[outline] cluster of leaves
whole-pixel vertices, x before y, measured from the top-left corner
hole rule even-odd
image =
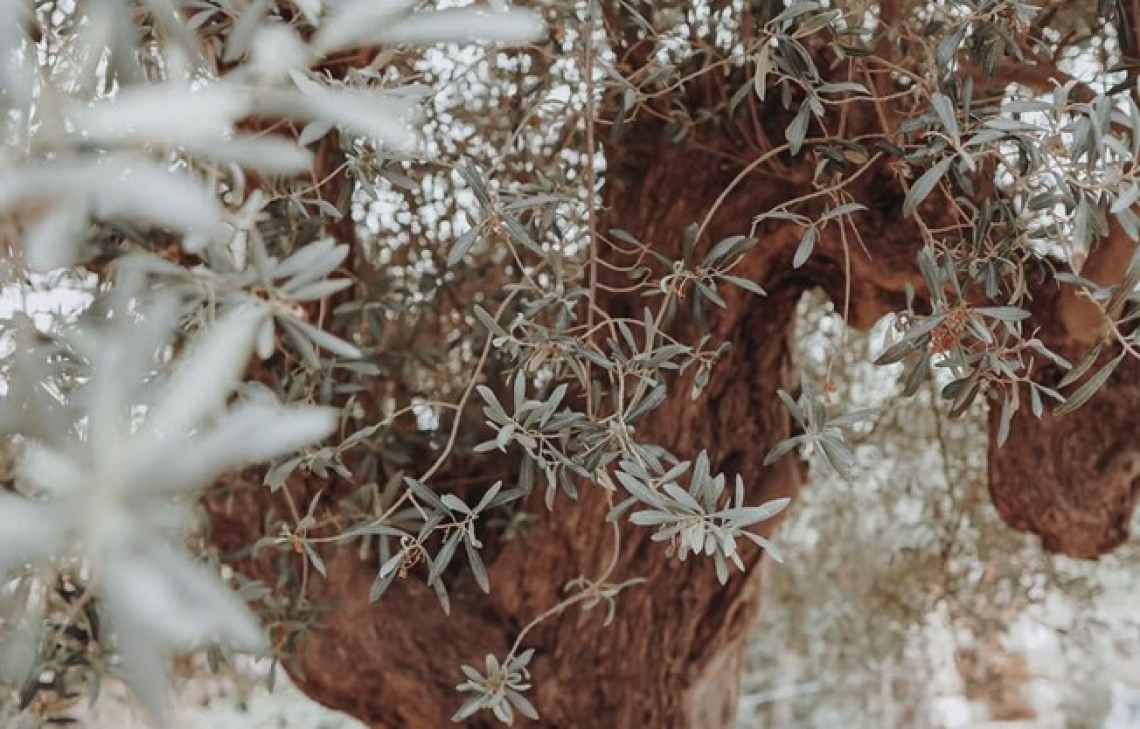
[[[46,382],[4,401],[5,417],[19,441],[14,494],[5,494],[0,510],[4,536],[0,545],[0,570],[5,574],[26,563],[34,565],[25,580],[79,566],[114,631],[114,643],[123,675],[152,710],[159,711],[165,694],[165,651],[197,647],[214,638],[255,651],[264,644],[257,621],[218,578],[179,549],[194,524],[193,498],[199,489],[238,466],[273,458],[325,437],[336,426],[336,411],[313,406],[282,407],[273,400],[251,399],[226,409],[247,361],[262,315],[241,307],[219,319],[174,362],[160,358],[173,336],[178,318],[178,304],[167,296],[151,302],[144,313],[130,310],[141,293],[120,282],[118,305],[106,310],[107,324],[92,322],[64,331],[62,341],[86,368],[81,381],[60,405]],[[44,377],[35,367],[35,343],[13,365],[32,369],[25,377]],[[38,432],[33,436],[19,428],[29,414]],[[23,340],[37,336],[25,328]]]
[[[718,579],[723,583],[728,580],[730,562],[743,572],[745,567],[737,550],[736,539],[743,537],[766,549],[775,559],[780,560],[780,554],[767,539],[746,529],[773,517],[787,506],[789,499],[775,499],[760,506],[750,507],[745,504],[745,486],[741,476],[737,475],[731,505],[722,506],[725,483],[724,474],[710,475],[707,453],[702,451],[693,467],[688,490],[681,488],[676,479],[688,471],[691,464],[683,461],[657,477],[651,476],[641,463],[623,462],[616,473],[618,480],[632,496],[616,508],[619,512],[629,508],[644,507],[630,514],[630,521],[638,525],[656,527],[653,541],[669,541],[671,550],[683,561],[689,553],[713,557]]]
[[[538,719],[538,713],[523,693],[530,688],[529,674],[526,668],[533,656],[535,650],[529,649],[518,656],[502,664],[492,655],[487,655],[485,672],[481,673],[470,665],[461,667],[467,680],[456,688],[459,692],[475,694],[467,699],[453,717],[453,721],[461,721],[484,709],[488,709],[501,721],[508,724],[513,723],[513,710],[530,719]]]

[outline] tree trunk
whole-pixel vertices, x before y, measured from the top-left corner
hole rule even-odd
[[[717,729],[734,726],[744,644],[759,603],[759,550],[744,550],[748,571],[719,586],[709,559],[670,560],[645,529],[605,522],[610,503],[604,488],[582,483],[579,500],[547,512],[538,495],[524,508],[538,520],[532,528],[510,541],[491,542],[487,561],[493,592],[485,597],[468,576],[459,573],[450,581],[451,615],[443,615],[434,594],[417,574],[396,582],[378,603],[366,600],[378,565],[345,547],[325,553],[328,577],[311,585],[305,600],[332,605],[303,641],[293,673],[299,686],[317,701],[358,717],[375,729],[439,729],[462,702],[455,689],[463,662],[479,666],[487,653],[504,656],[524,626],[562,599],[567,581],[601,574],[620,540],[612,583],[638,577],[647,581],[621,593],[612,625],[603,626],[604,606],[590,612],[573,607],[527,634],[524,646],[536,648],[531,697],[542,718],[534,726],[569,729]],[[713,470],[743,475],[751,504],[796,494],[804,479],[803,465],[790,456],[764,468],[767,450],[792,433],[792,425],[775,391],[796,389],[789,342],[797,300],[809,288],[821,286],[838,302],[850,300],[849,321],[860,328],[902,306],[904,285],[922,286],[914,263],[922,235],[899,214],[903,192],[886,162],[874,163],[848,191],[869,209],[858,218],[866,253],[828,228],[808,262],[797,270],[791,265],[799,231],[782,222],[760,229],[757,249],[733,273],[762,284],[768,297],[724,289],[727,306],[711,313],[708,326],[714,341],[732,342],[702,394],[692,401],[685,380],[675,383],[672,398],[640,425],[638,438],[661,444],[684,458],[708,448]],[[1133,421],[1140,395],[1138,370],[1128,363],[1123,396],[1101,395],[1077,419],[1037,422],[1019,415],[1009,442],[991,463],[994,501],[1010,525],[1042,534],[1048,548],[1088,557],[1102,553],[1122,540],[1135,495],[1140,459],[1112,457]],[[602,231],[618,226],[665,255],[679,257],[683,230],[716,208],[701,246],[747,231],[754,215],[813,189],[812,164],[789,158],[736,180],[745,164],[708,156],[695,144],[667,145],[653,125],[641,125],[608,150]],[[259,486],[212,500],[213,538],[221,550],[236,551],[260,538],[267,512],[288,512]],[[600,295],[599,304],[614,315],[639,314],[645,301],[640,295]],[[281,565],[265,554],[239,563],[241,569],[273,586]],[[1036,301],[1060,339],[1065,303],[1043,289]],[[287,488],[309,496],[328,484],[292,481]],[[465,724],[471,727],[494,726],[491,716],[477,715]],[[1065,438],[1085,432],[1078,454],[1070,450]],[[778,119],[767,121],[771,138],[783,129]],[[680,336],[694,335],[692,323],[682,323]],[[774,520],[761,525],[765,535],[777,526]]]
[[[613,583],[641,576],[646,582],[621,593],[612,625],[603,626],[604,610],[583,611],[575,606],[529,633],[524,645],[535,648],[533,699],[544,727],[698,729],[734,726],[745,639],[758,607],[760,551],[751,547],[743,553],[749,571],[719,586],[710,559],[666,559],[664,545],[649,541],[649,530],[605,522],[610,503],[603,488],[585,483],[578,501],[547,512],[538,495],[526,508],[539,522],[523,536],[501,544],[488,564],[493,593],[487,598],[465,575],[451,580],[451,616],[443,615],[432,591],[414,575],[394,585],[380,601],[370,606],[366,597],[377,566],[344,548],[327,555],[328,577],[312,588],[311,600],[335,605],[304,640],[295,676],[301,688],[321,703],[347,712],[378,728],[443,728],[461,701],[455,690],[462,662],[480,665],[486,653],[505,654],[522,626],[560,600],[568,580],[599,575],[621,539]],[[761,462],[771,447],[791,434],[791,422],[776,396],[777,389],[796,390],[789,345],[796,303],[807,286],[821,285],[837,296],[843,289],[842,246],[826,238],[809,264],[795,271],[790,263],[798,236],[794,228],[763,229],[759,249],[733,272],[760,283],[769,293],[765,298],[737,289],[722,291],[728,306],[711,314],[708,325],[714,340],[733,343],[701,396],[692,401],[685,381],[675,383],[674,395],[639,428],[638,438],[663,445],[684,458],[708,448],[713,470],[744,476],[750,504],[795,494],[803,481],[803,465],[791,457],[765,468]],[[661,146],[648,155],[631,143],[628,155],[611,155],[605,207],[620,226],[661,253],[679,256],[683,229],[704,216],[739,171],[688,147]],[[708,229],[708,242],[744,231],[754,214],[790,197],[789,179],[755,174],[724,200]],[[249,530],[272,508],[285,512],[257,487],[211,503],[215,544],[233,551],[259,538]],[[869,261],[852,261],[855,284],[853,319],[864,324],[898,302],[904,279]],[[869,225],[893,259],[913,260],[917,235],[907,227],[885,220]],[[613,315],[638,314],[645,301],[641,296],[603,295],[599,302]],[[265,557],[241,564],[245,571],[273,585],[277,567]],[[292,484],[288,487],[310,494],[323,484]],[[475,716],[468,726],[491,725],[490,716]],[[777,525],[775,520],[762,524],[766,536]]]
[[[562,599],[567,581],[600,574],[614,546],[615,531],[604,519],[610,504],[603,489],[584,484],[579,501],[547,512],[538,496],[526,509],[539,518],[533,530],[500,545],[489,566],[493,593],[485,597],[467,576],[451,581],[451,616],[443,614],[432,591],[415,575],[399,582],[375,605],[366,600],[377,566],[344,547],[327,556],[328,578],[315,585],[309,599],[335,605],[303,641],[294,678],[318,702],[352,714],[377,729],[445,727],[461,700],[455,691],[461,663],[480,665],[486,653],[505,654],[523,625]],[[614,623],[603,626],[604,608],[586,612],[574,607],[530,632],[524,645],[535,648],[533,699],[544,727],[605,728],[717,729],[734,726],[739,676],[747,634],[759,603],[759,551],[746,551],[747,574],[734,574],[724,588],[717,583],[710,561],[692,557],[683,563],[666,557],[663,545],[649,541],[649,531],[625,524],[616,530],[622,543],[613,582],[642,576],[647,583],[627,589],[619,598]],[[792,457],[763,468],[762,458],[775,443],[791,434],[791,424],[775,395],[777,389],[795,390],[788,343],[796,301],[807,287],[818,283],[838,298],[844,285],[839,243],[825,239],[810,264],[794,272],[790,262],[796,241],[795,231],[777,228],[763,231],[760,249],[738,273],[758,282],[770,293],[764,299],[742,291],[725,292],[728,306],[710,318],[713,336],[733,343],[704,393],[693,402],[680,382],[673,397],[647,420],[638,435],[687,457],[707,447],[715,469],[744,475],[750,504],[795,494],[803,481],[803,467]],[[1015,527],[1043,533],[1047,547],[1085,556],[1098,555],[1122,539],[1135,491],[1135,463],[1101,463],[1108,451],[1085,442],[1079,463],[1065,455],[1064,431],[1019,418],[1010,441],[995,462],[994,497],[1004,518]],[[685,226],[703,216],[735,172],[683,147],[659,149],[643,167],[612,170],[606,205],[621,226],[660,251],[677,250]],[[907,226],[885,218],[868,222],[866,238],[876,237],[881,258],[853,260],[852,321],[863,326],[898,302],[905,277],[884,263],[886,255],[913,260],[917,237]],[[215,541],[224,550],[252,543],[271,500],[255,489],[213,504]],[[753,213],[790,194],[785,184],[757,175],[724,203],[710,228],[712,241],[742,231]],[[1094,431],[1112,445],[1126,434],[1134,399],[1105,397],[1112,416]],[[1084,491],[1065,490],[1075,469],[1094,474],[1107,468],[1117,475],[1106,481],[1085,481]],[[264,558],[243,567],[272,586],[276,567]],[[616,315],[642,302],[614,296],[603,303]],[[1049,464],[1046,472],[1024,468],[1026,459]],[[475,716],[466,726],[492,726],[489,716]],[[291,484],[310,494],[323,484]],[[1107,411],[1093,403],[1089,417],[1103,417]],[[1022,474],[1035,473],[1031,488]]]
[[[611,504],[604,489],[584,484],[578,501],[547,512],[539,494],[526,509],[539,519],[533,529],[512,541],[500,543],[488,567],[493,591],[488,598],[464,575],[451,580],[451,616],[443,615],[433,592],[415,575],[396,583],[376,605],[366,601],[376,568],[345,547],[327,556],[328,578],[313,588],[312,600],[336,604],[304,641],[296,676],[301,687],[319,702],[355,715],[374,727],[443,728],[461,701],[455,690],[462,662],[480,665],[486,653],[505,654],[522,626],[565,596],[564,585],[581,574],[591,579],[602,572],[620,535],[620,552],[611,583],[641,576],[646,582],[621,593],[613,623],[604,627],[605,607],[586,612],[574,607],[530,632],[524,645],[535,648],[533,699],[545,727],[730,727],[734,722],[744,643],[759,597],[758,571],[734,575],[724,588],[718,584],[710,561],[691,556],[685,563],[665,557],[665,546],[650,541],[648,530],[624,525],[616,529],[604,520]],[[754,260],[745,274],[769,288],[767,299],[740,291],[726,292],[729,308],[711,320],[715,335],[734,343],[702,397],[691,402],[684,387],[645,423],[637,436],[686,456],[708,447],[713,467],[749,479],[751,503],[794,494],[803,480],[803,467],[792,458],[762,469],[765,453],[792,428],[776,396],[777,388],[794,389],[788,336],[802,284],[774,277],[775,272],[788,270],[789,245],[779,244]],[[707,210],[726,183],[726,172],[679,150],[609,191],[608,202],[625,229],[663,250],[679,249],[681,230]],[[285,510],[256,489],[236,492],[211,503],[214,542],[224,551],[238,550],[261,536],[249,531],[271,509]],[[273,585],[276,566],[265,556],[241,564],[246,572]],[[603,302],[612,311],[642,303],[639,298]],[[735,217],[733,224],[714,224],[727,234],[748,217]],[[762,555],[754,548],[744,554],[753,569]],[[490,716],[475,716],[469,726],[488,725]],[[726,220],[740,208],[726,205]],[[289,484],[307,492],[313,485]]]

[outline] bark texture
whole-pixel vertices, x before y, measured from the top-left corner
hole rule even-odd
[[[370,606],[366,594],[377,567],[344,548],[328,557],[328,578],[315,585],[311,599],[337,605],[305,639],[297,677],[302,688],[321,703],[349,712],[377,728],[446,726],[459,701],[454,690],[461,662],[479,663],[487,652],[503,654],[523,624],[560,600],[567,580],[600,573],[614,546],[615,533],[604,517],[609,507],[604,490],[585,484],[579,501],[548,513],[538,497],[527,509],[539,519],[534,528],[518,539],[499,545],[489,568],[493,590],[489,599],[462,575],[453,581],[451,616],[442,614],[433,593],[414,577],[396,584],[382,600]],[[732,727],[736,710],[736,681],[748,630],[759,603],[758,571],[734,575],[726,587],[719,586],[709,560],[667,560],[662,545],[649,541],[649,530],[620,526],[621,554],[612,582],[640,576],[648,581],[623,593],[613,625],[603,627],[601,610],[586,613],[574,608],[530,633],[525,645],[536,648],[534,701],[545,727],[658,728]],[[688,457],[707,447],[714,469],[745,476],[750,504],[796,494],[803,481],[802,465],[788,457],[765,469],[762,458],[775,443],[791,434],[792,424],[775,395],[777,389],[796,390],[789,348],[795,305],[806,288],[820,285],[839,298],[844,290],[844,251],[838,239],[824,238],[812,262],[797,271],[790,264],[798,238],[794,228],[764,229],[759,251],[733,272],[759,282],[770,294],[764,298],[736,289],[724,291],[728,306],[709,318],[712,336],[734,343],[702,396],[692,402],[682,381],[675,396],[642,425],[638,435]],[[621,226],[666,255],[679,253],[683,228],[706,213],[740,170],[688,147],[661,146],[651,137],[655,152],[647,155],[635,142],[613,156],[605,206]],[[886,216],[868,222],[866,232],[882,245],[881,258],[852,257],[854,320],[865,325],[901,302],[903,260],[913,260],[918,233]],[[788,179],[755,174],[724,201],[708,230],[712,242],[744,230],[753,215],[789,197]],[[249,531],[271,509],[284,510],[253,490],[213,504],[215,540],[224,549],[235,549],[258,538]],[[637,313],[644,301],[638,296],[608,296],[602,303],[612,314]],[[272,584],[275,566],[264,559],[244,563],[243,570]],[[762,554],[750,548],[744,556],[752,569]],[[868,192],[887,171],[880,170],[868,176]],[[292,484],[301,494],[313,492],[313,484]],[[483,726],[488,719],[476,716],[468,725]]]
[[[306,637],[299,658],[298,684],[317,701],[357,716],[377,729],[446,727],[459,702],[454,690],[461,662],[479,663],[487,652],[503,655],[522,626],[561,598],[567,580],[600,573],[613,545],[614,533],[604,519],[608,506],[603,490],[585,485],[579,502],[548,513],[538,499],[527,507],[539,522],[523,536],[499,546],[489,568],[493,590],[489,599],[462,575],[452,582],[452,615],[443,615],[431,590],[414,577],[397,583],[381,601],[370,605],[366,597],[377,566],[345,548],[327,556],[328,578],[314,585],[310,599],[336,605]],[[619,563],[612,580],[646,577],[647,583],[624,592],[613,625],[603,628],[601,611],[583,612],[575,607],[529,634],[526,645],[536,648],[534,701],[545,727],[699,729],[733,726],[736,708],[735,681],[760,594],[757,570],[733,577],[725,588],[717,583],[709,561],[670,561],[645,530],[623,525]],[[639,435],[687,456],[709,447],[713,468],[745,475],[752,504],[796,493],[803,481],[802,467],[790,458],[762,468],[764,453],[791,433],[791,424],[774,394],[780,388],[795,390],[788,345],[795,304],[803,290],[819,285],[841,300],[844,285],[842,245],[829,237],[808,266],[794,272],[790,262],[797,241],[794,230],[774,228],[763,231],[760,250],[741,272],[769,290],[766,299],[735,290],[727,293],[728,307],[710,320],[714,335],[734,343],[702,398],[690,402],[685,387],[646,422]],[[1011,527],[1041,534],[1047,549],[1093,558],[1126,538],[1140,460],[1127,449],[1140,380],[1133,368],[1122,368],[1119,383],[1075,415],[1038,422],[1019,416],[1008,444],[992,458],[992,492],[996,506]],[[660,250],[678,249],[684,225],[700,218],[736,172],[690,149],[662,147],[636,167],[615,166],[606,204],[624,228]],[[900,303],[902,284],[911,279],[918,234],[886,213],[867,222],[864,236],[876,244],[871,256],[853,255],[852,322],[864,326]],[[755,211],[766,209],[790,193],[783,181],[756,175],[723,205],[709,232],[711,241],[740,231]],[[214,507],[218,546],[233,549],[254,541],[267,509],[283,509],[248,491]],[[273,584],[274,566],[263,561],[244,565],[247,572]],[[641,302],[614,297],[604,303],[615,314]],[[868,177],[868,194],[886,179],[886,171]],[[749,550],[746,562],[754,568],[762,555]],[[491,726],[486,717],[475,717],[467,726]],[[301,493],[312,493],[314,484],[296,484]]]
[[[371,606],[366,598],[376,567],[343,548],[327,559],[328,577],[314,588],[312,599],[337,604],[306,639],[300,658],[299,684],[316,700],[360,717],[374,727],[443,727],[459,702],[454,690],[461,662],[480,663],[486,652],[504,654],[521,626],[562,598],[564,584],[577,576],[600,574],[614,547],[615,529],[604,520],[609,506],[604,490],[586,485],[578,502],[548,513],[538,498],[526,508],[540,520],[527,534],[499,546],[488,566],[493,589],[489,599],[462,575],[451,582],[451,616],[444,616],[432,591],[414,577],[397,583],[382,600]],[[726,587],[719,586],[709,561],[692,558],[683,563],[665,558],[663,545],[649,542],[647,530],[622,526],[619,562],[611,581],[643,576],[648,583],[623,592],[614,623],[603,627],[603,609],[585,613],[574,607],[530,633],[525,645],[536,648],[534,701],[547,727],[731,727],[737,707],[731,669],[740,667],[747,630],[755,614],[759,592],[756,576],[735,575]],[[762,469],[764,454],[792,428],[774,393],[779,388],[793,389],[788,345],[792,315],[804,282],[786,280],[794,239],[777,230],[766,253],[755,258],[746,274],[770,290],[769,298],[731,291],[727,311],[711,321],[717,335],[735,342],[720,371],[699,401],[677,396],[646,422],[639,436],[687,455],[708,447],[715,468],[746,474],[753,486],[748,498],[755,502],[794,494],[802,481],[802,467],[791,458]],[[659,156],[651,168],[635,170],[607,196],[626,229],[663,250],[679,250],[681,229],[709,207],[733,172],[678,149]],[[270,509],[285,510],[256,491],[243,491],[212,504],[215,540],[221,549],[236,549],[258,537],[249,530]],[[246,572],[272,583],[275,566],[264,557],[241,565]],[[725,205],[725,235],[748,213],[736,205]],[[614,299],[605,303],[614,310],[641,302]],[[754,567],[762,555],[751,549],[746,561]],[[482,726],[488,719],[476,716],[469,726]],[[304,494],[309,485],[292,484]]]
[[[451,580],[451,615],[442,614],[434,594],[415,577],[398,581],[376,605],[366,600],[377,565],[347,549],[326,552],[328,578],[314,582],[306,599],[334,605],[302,644],[294,678],[314,700],[357,716],[376,729],[433,729],[447,726],[460,701],[455,692],[461,662],[480,664],[485,653],[505,654],[522,626],[560,600],[567,580],[600,574],[618,538],[621,546],[613,582],[641,576],[648,582],[623,592],[613,625],[603,628],[603,609],[585,613],[576,607],[540,625],[525,641],[535,649],[533,701],[548,729],[717,729],[735,725],[735,679],[760,595],[756,549],[744,553],[751,571],[719,586],[709,560],[671,561],[644,529],[606,524],[608,502],[604,490],[583,483],[579,501],[549,513],[538,498],[525,508],[537,518],[535,526],[513,540],[494,544],[488,562],[493,593],[487,598],[461,573]],[[682,381],[673,397],[642,425],[638,435],[686,457],[709,448],[713,469],[744,475],[751,503],[797,494],[804,470],[792,457],[763,468],[763,456],[793,428],[775,395],[777,389],[795,390],[789,343],[796,302],[805,290],[822,286],[838,303],[850,299],[848,320],[861,328],[902,305],[904,285],[922,286],[914,262],[922,235],[899,215],[903,190],[886,162],[875,162],[848,191],[869,209],[858,218],[863,247],[828,229],[805,267],[791,266],[799,231],[777,223],[760,229],[760,246],[734,273],[760,283],[770,293],[764,299],[733,288],[708,323],[714,339],[733,342],[703,395],[692,402]],[[1019,414],[1006,447],[991,451],[991,493],[998,510],[1011,527],[1040,534],[1047,549],[1093,558],[1123,541],[1136,496],[1140,457],[1130,444],[1140,395],[1140,367],[1122,365],[1110,388],[1074,415],[1039,422]],[[717,206],[702,245],[746,231],[754,215],[813,189],[812,162],[783,157],[736,181],[747,161],[710,155],[698,144],[668,144],[655,123],[642,123],[607,149],[605,208],[599,230],[619,226],[666,255],[678,254],[684,229]],[[209,503],[218,548],[232,551],[257,540],[270,512],[286,513],[286,505],[258,490],[236,490]],[[1043,284],[1033,298],[1045,340],[1072,356],[1098,319],[1080,303]],[[844,120],[852,137],[861,131],[881,132],[882,110],[852,107]],[[777,139],[789,120],[776,105],[756,111],[750,125]],[[240,569],[272,585],[281,566],[264,555],[239,562]],[[1122,241],[1088,262],[1107,280],[1118,274]],[[608,294],[599,303],[614,315],[641,312],[642,297]],[[328,485],[293,481],[287,487],[304,497]],[[493,719],[476,715],[466,726],[492,726]]]
[[[1047,412],[1039,421],[1026,411],[1015,416],[1010,438],[1002,448],[992,441],[990,452],[990,491],[996,508],[1008,526],[1040,535],[1046,550],[1092,560],[1126,541],[1140,485],[1140,447],[1136,443],[1135,430],[1140,394],[1140,362],[1128,356],[1114,372],[1111,381],[1079,410],[1059,417]],[[1042,327],[1041,337],[1072,362],[1077,362],[1106,329],[1105,318],[1097,306],[1067,290],[1042,284],[1034,304],[1034,321]],[[1104,286],[1120,282],[1135,251],[1135,244],[1116,226],[1109,237],[1102,241],[1081,273]],[[1054,367],[1041,374],[1047,384],[1056,385],[1065,373]],[[991,437],[996,437],[1000,408],[991,408]],[[1114,347],[1106,347],[1099,359],[1098,368],[1117,354]]]

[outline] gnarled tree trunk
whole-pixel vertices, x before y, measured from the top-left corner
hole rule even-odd
[[[327,558],[328,578],[317,584],[312,599],[337,605],[305,639],[297,682],[316,700],[355,715],[375,727],[443,727],[460,702],[455,690],[461,662],[479,664],[486,653],[505,653],[521,626],[559,601],[569,579],[600,574],[614,547],[615,529],[604,520],[610,505],[603,488],[584,484],[579,501],[548,513],[539,496],[527,507],[539,520],[526,534],[502,545],[488,566],[493,590],[488,599],[465,577],[452,584],[450,617],[443,614],[432,591],[413,577],[394,585],[376,605],[367,604],[367,593],[377,567],[345,548]],[[538,627],[525,642],[536,649],[534,701],[545,727],[606,727],[717,728],[734,726],[737,684],[746,638],[759,601],[759,549],[745,551],[748,575],[734,574],[723,588],[716,580],[711,561],[694,558],[681,562],[666,557],[664,545],[649,541],[649,530],[623,524],[619,560],[610,581],[641,577],[647,582],[623,592],[613,624],[603,626],[603,610],[584,612],[575,607]],[[843,253],[839,240],[824,240],[811,264],[795,272],[790,262],[799,236],[793,228],[763,229],[759,251],[734,271],[763,285],[767,298],[739,290],[725,291],[727,307],[712,314],[709,325],[714,337],[733,342],[702,395],[691,401],[684,383],[677,383],[676,395],[644,422],[637,435],[687,457],[706,447],[715,470],[745,476],[750,504],[795,494],[803,481],[803,466],[790,457],[764,468],[764,454],[793,431],[790,420],[776,396],[777,389],[796,390],[789,347],[796,303],[805,289],[820,284],[837,296],[844,288]],[[684,146],[663,146],[651,154],[613,155],[605,206],[622,227],[661,252],[679,254],[683,228],[704,216],[738,171]],[[788,181],[756,174],[724,202],[709,228],[711,241],[739,232],[755,214],[788,198]],[[887,277],[888,268],[853,259],[855,319],[864,325],[899,302],[903,279]],[[235,548],[256,538],[249,530],[267,507],[264,498],[246,493],[215,509],[215,537],[222,548]],[[914,258],[916,233],[886,218],[867,227],[899,261]],[[613,315],[639,312],[641,297],[612,296],[602,302]],[[248,570],[272,583],[272,566],[247,564]],[[481,726],[489,719],[476,716],[469,726]]]
[[[359,560],[350,547],[327,558],[328,578],[317,583],[311,599],[337,605],[305,639],[297,682],[316,700],[355,715],[375,727],[444,727],[460,702],[455,690],[462,662],[480,665],[486,653],[504,654],[523,625],[561,600],[568,580],[601,573],[614,550],[615,528],[604,519],[611,505],[603,488],[584,484],[579,501],[548,513],[538,496],[525,508],[539,518],[533,529],[499,547],[488,567],[493,591],[485,597],[468,577],[451,582],[451,616],[444,615],[433,592],[414,576],[396,583],[376,605],[366,601],[377,565]],[[737,574],[722,588],[708,559],[667,560],[664,545],[649,541],[649,530],[621,525],[619,558],[610,582],[641,576],[647,583],[627,589],[619,599],[614,623],[604,627],[605,610],[582,611],[575,606],[529,633],[525,646],[536,648],[534,702],[548,727],[724,727],[733,725],[737,705],[734,675],[739,675],[745,638],[758,606],[758,573]],[[794,389],[788,344],[795,306],[806,282],[787,279],[794,238],[777,230],[744,274],[769,288],[766,299],[741,291],[727,293],[729,308],[711,321],[717,335],[735,343],[702,396],[693,402],[682,392],[645,421],[637,436],[687,455],[708,447],[714,468],[745,475],[750,484],[749,499],[755,503],[794,494],[803,480],[802,466],[790,458],[763,469],[762,458],[775,443],[791,434],[790,421],[775,395],[777,388]],[[734,171],[718,169],[702,156],[678,148],[658,157],[652,167],[630,171],[627,183],[610,187],[607,203],[629,231],[660,249],[679,248],[682,229],[707,211]],[[222,549],[235,549],[258,538],[249,530],[273,504],[254,490],[214,503],[214,538]],[[713,224],[727,235],[749,218],[745,208],[734,204]],[[245,570],[272,583],[272,564],[247,561]],[[612,311],[641,303],[638,298],[604,302]],[[754,569],[762,554],[750,549],[745,560]],[[481,726],[489,717],[474,717],[470,726]]]
[[[747,635],[759,602],[759,550],[744,551],[749,571],[719,586],[710,560],[670,560],[644,529],[605,522],[610,503],[603,488],[583,483],[579,501],[548,513],[538,495],[526,508],[538,522],[516,539],[496,544],[488,562],[492,591],[488,598],[464,575],[451,583],[451,615],[443,615],[433,592],[414,576],[397,582],[375,605],[366,600],[377,566],[346,547],[326,554],[328,577],[313,584],[310,599],[335,605],[307,635],[298,659],[297,683],[315,700],[358,717],[376,729],[433,729],[450,726],[450,717],[461,702],[455,691],[461,663],[480,665],[486,653],[505,654],[523,626],[558,602],[569,579],[602,573],[619,537],[621,546],[611,580],[647,579],[621,594],[613,624],[603,626],[604,610],[584,611],[574,606],[528,633],[525,646],[535,648],[533,701],[542,717],[536,726],[569,729],[719,729],[735,725],[737,681]],[[759,230],[759,246],[734,273],[757,282],[769,292],[764,298],[739,290],[724,291],[727,307],[710,315],[712,336],[733,343],[701,397],[691,401],[685,384],[640,426],[638,436],[687,457],[708,448],[714,470],[743,475],[750,504],[796,494],[803,481],[803,466],[790,457],[765,468],[763,458],[773,445],[792,434],[792,423],[774,394],[796,388],[789,348],[796,302],[805,290],[821,286],[838,302],[850,295],[849,321],[860,327],[901,306],[905,284],[922,285],[914,263],[922,235],[899,214],[903,192],[893,169],[877,161],[847,190],[869,209],[858,218],[866,253],[829,231],[804,267],[791,266],[799,232],[788,224],[770,223]],[[992,494],[1000,513],[1011,526],[1041,534],[1048,549],[1094,558],[1126,537],[1140,459],[1125,452],[1140,403],[1140,367],[1122,365],[1116,384],[1075,415],[1038,422],[1019,414],[1007,446],[991,452]],[[702,244],[747,231],[754,215],[812,190],[812,162],[784,156],[782,173],[765,166],[737,181],[745,162],[725,162],[694,144],[665,143],[656,124],[633,125],[608,151],[602,231],[618,226],[665,255],[679,254],[684,228],[717,207]],[[260,491],[240,491],[211,503],[215,543],[225,550],[256,541],[267,510],[285,508]],[[1080,304],[1044,287],[1034,295],[1045,338],[1068,354],[1075,352]],[[640,314],[643,297],[610,294],[598,302],[610,312]],[[274,565],[265,557],[241,563],[243,569],[273,585]],[[764,118],[788,116],[774,105],[756,111],[770,138],[778,138],[784,125]],[[850,113],[848,124],[877,127],[882,119],[867,109]],[[323,484],[291,482],[288,487],[312,494]],[[477,714],[467,726],[491,726],[494,720]],[[1116,264],[1106,266],[1105,278],[1120,274]],[[1108,245],[1089,266],[1110,256]]]

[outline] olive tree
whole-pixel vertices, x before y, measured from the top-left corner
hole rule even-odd
[[[213,642],[218,659],[235,649],[271,652],[310,696],[381,728],[528,721],[540,726],[732,726],[746,634],[762,592],[755,568],[777,552],[768,539],[804,480],[803,454],[841,474],[852,465],[849,428],[878,418],[889,403],[845,411],[832,378],[798,371],[791,348],[797,302],[819,288],[855,328],[893,316],[875,362],[902,365],[904,396],[934,381],[952,416],[988,406],[990,497],[1009,527],[1038,534],[1047,550],[1093,559],[1125,540],[1140,464],[1130,436],[1140,371],[1134,329],[1140,112],[1137,107],[1135,6],[1128,0],[1093,7],[1017,2],[536,1],[439,7],[409,0],[161,0],[6,1],[3,36],[4,165],[0,180],[10,287],[17,297],[79,279],[92,296],[80,315],[38,322],[17,306],[6,329],[5,498],[0,504],[0,565],[11,577],[6,670],[24,703],[47,707],[108,669],[124,678],[152,713],[162,716],[169,654]]]

